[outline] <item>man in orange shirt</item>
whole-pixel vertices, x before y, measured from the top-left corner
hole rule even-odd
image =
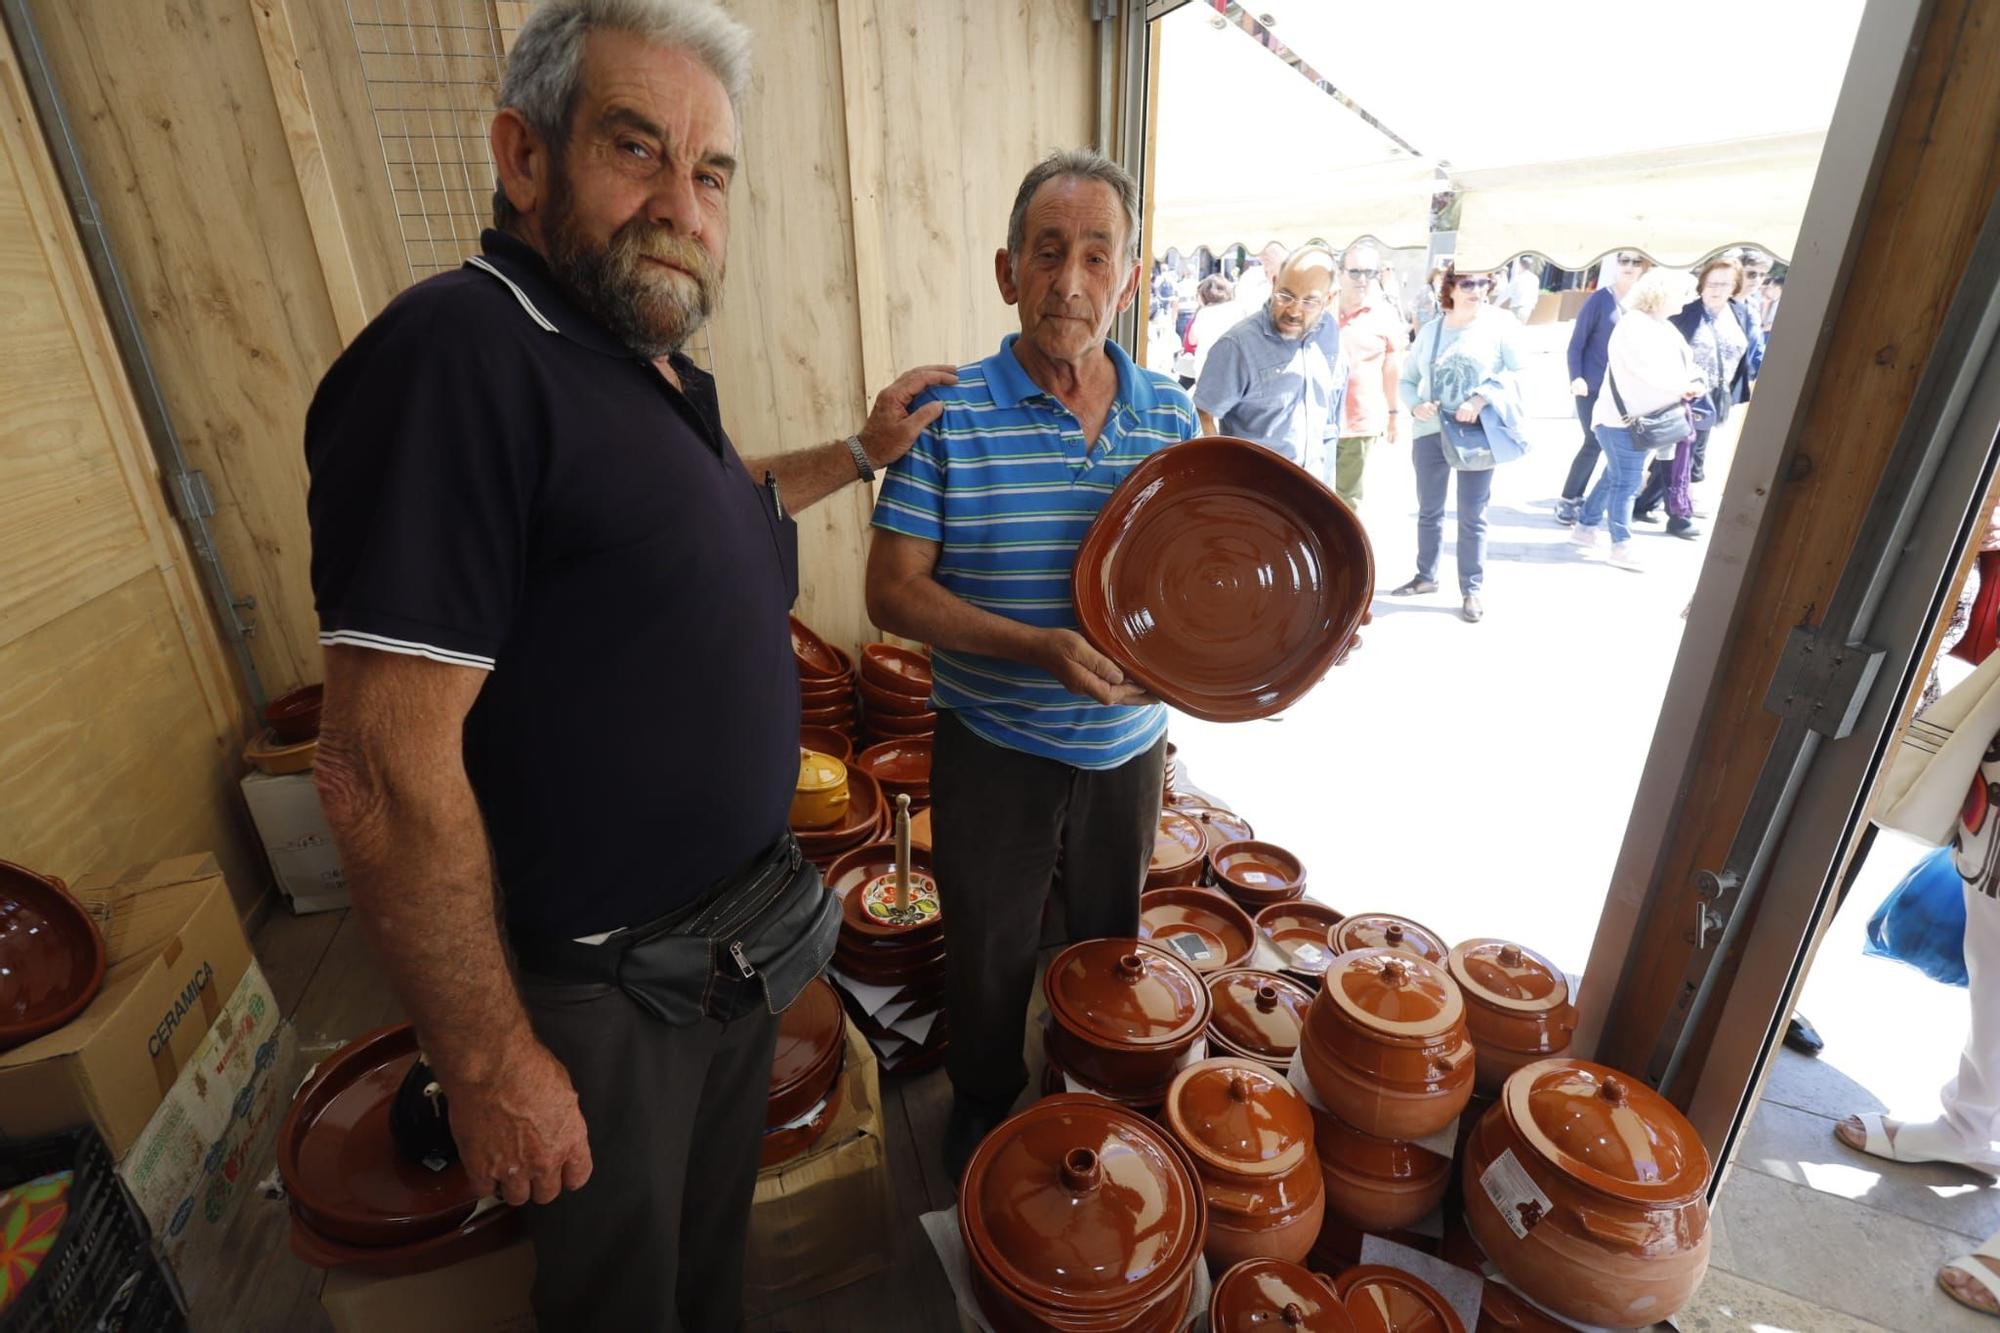
[[[1400,422],[1398,385],[1407,338],[1404,319],[1387,301],[1378,280],[1383,264],[1379,251],[1366,241],[1352,244],[1342,256],[1337,314],[1349,377],[1341,432],[1337,444],[1334,489],[1343,501],[1358,511],[1363,495],[1363,479],[1368,453],[1377,439],[1385,437],[1390,444],[1398,443]]]

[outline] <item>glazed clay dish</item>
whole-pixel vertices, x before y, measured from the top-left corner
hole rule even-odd
[[[0,860],[0,1052],[61,1027],[82,1012],[103,984],[107,953],[98,929],[82,906],[70,897],[60,881]]]
[[[1254,442],[1207,436],[1159,451],[1142,460],[1108,500],[1080,546],[1071,579],[1074,604],[1083,636],[1158,697],[1189,714],[1211,721],[1240,721],[1276,715],[1309,691],[1337,661],[1358,627],[1374,589],[1372,553],[1360,521],[1324,484],[1296,465]]]
[[[1147,891],[1141,895],[1139,936],[1173,952],[1196,971],[1205,974],[1242,966],[1255,948],[1256,934],[1254,924],[1246,913],[1226,896],[1202,888],[1172,887]]]

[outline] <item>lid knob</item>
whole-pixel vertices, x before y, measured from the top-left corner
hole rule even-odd
[[[1097,1154],[1089,1148],[1074,1148],[1065,1154],[1060,1170],[1061,1178],[1065,1187],[1075,1193],[1086,1193],[1097,1189],[1101,1183],[1102,1173]]]
[[[1600,1095],[1603,1099],[1615,1106],[1625,1105],[1629,1094],[1627,1086],[1623,1080],[1612,1077],[1605,1079],[1602,1085]]]
[[[1135,981],[1145,974],[1145,961],[1142,956],[1135,952],[1122,955],[1118,960],[1116,966],[1116,975],[1126,981]]]
[[[1500,964],[1506,967],[1515,967],[1521,964],[1523,955],[1518,947],[1512,944],[1505,944],[1499,949],[1497,957]]]
[[[1402,986],[1408,981],[1408,967],[1401,959],[1391,958],[1383,962],[1380,973],[1383,982],[1392,986]]]
[[[1277,1007],[1279,998],[1277,989],[1269,983],[1264,983],[1259,986],[1255,996],[1255,1006],[1261,1012],[1271,1012]]]
[[[1299,1327],[1304,1324],[1306,1317],[1306,1311],[1296,1302],[1288,1302],[1283,1308],[1281,1315],[1283,1323],[1288,1327]]]
[[[1400,945],[1403,941],[1405,936],[1404,928],[1397,923],[1391,923],[1385,928],[1384,937],[1390,946]]]
[[[1247,1103],[1251,1100],[1252,1091],[1249,1081],[1243,1073],[1238,1072],[1231,1075],[1229,1086],[1229,1095],[1231,1100],[1238,1103]]]

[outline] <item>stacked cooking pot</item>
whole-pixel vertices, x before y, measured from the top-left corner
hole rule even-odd
[[[932,737],[926,735],[878,741],[859,753],[852,764],[874,779],[892,806],[897,795],[909,795],[913,811],[920,812],[930,806],[931,796]]]
[[[937,716],[931,705],[932,673],[930,660],[924,653],[885,643],[871,643],[862,647],[859,678],[859,688],[863,711],[863,734],[870,743],[932,736]]]
[[[766,1123],[760,1155],[760,1168],[785,1163],[809,1150],[823,1135],[839,1110],[845,1049],[845,1018],[839,996],[825,978],[815,978],[781,1015],[771,1071]]]
[[[793,650],[801,689],[801,727],[828,729],[841,733],[851,741],[856,731],[855,671],[853,662],[846,652],[826,641],[794,616],[790,621]]]
[[[1203,877],[1205,866],[1206,842],[1202,827],[1191,817],[1179,810],[1163,807],[1157,821],[1155,842],[1144,881],[1147,890],[1198,885]]]
[[[1212,973],[1207,979],[1211,1000],[1211,1015],[1206,1035],[1210,1053],[1254,1059],[1283,1074],[1291,1068],[1314,992],[1295,979],[1283,974],[1245,968]]]
[[[1294,1262],[1303,1261],[1318,1237],[1325,1211],[1324,1187],[1314,1149],[1312,1116],[1305,1100],[1284,1076],[1261,1063],[1233,1056],[1200,1061],[1179,1073],[1168,1091],[1162,1121],[1193,1161],[1210,1211],[1206,1255],[1217,1270],[1249,1258],[1274,1258]]]
[[[1210,1015],[1211,997],[1198,972],[1170,952],[1146,940],[1111,938],[1074,943],[1051,960],[1043,979],[1049,1014],[1044,1034],[1045,1092],[1088,1091],[1148,1114],[1159,1110],[1179,1069],[1205,1053],[1202,1037]]]
[[[940,894],[928,850],[913,846],[908,853],[909,883],[900,907],[897,901],[896,870],[900,862],[895,841],[868,843],[837,858],[826,871],[827,884],[843,901],[843,916],[832,965],[833,979],[840,984],[851,1020],[878,1053],[884,1074],[914,1073],[940,1064],[948,1048],[949,1021],[944,1009],[945,948]],[[892,997],[871,1006],[860,998],[862,991],[894,990]],[[909,1035],[922,1027],[920,1039]]]

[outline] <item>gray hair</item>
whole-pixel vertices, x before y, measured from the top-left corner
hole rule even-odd
[[[713,73],[725,89],[739,125],[750,81],[751,32],[712,0],[544,0],[519,28],[498,89],[497,108],[515,110],[549,147],[558,162],[563,155],[583,75],[583,55],[586,38],[594,30],[632,33],[655,45],[684,49]],[[505,230],[517,217],[503,190],[495,187],[494,224]]]
[[[1355,241],[1342,251],[1340,258],[1343,265],[1350,261],[1358,253],[1366,253],[1375,257],[1379,266],[1383,258],[1380,248],[1372,240],[1363,239]]]
[[[1070,178],[1099,181],[1110,187],[1118,197],[1125,214],[1128,228],[1124,249],[1129,257],[1136,256],[1140,235],[1140,201],[1137,183],[1125,169],[1102,154],[1090,149],[1057,150],[1030,169],[1020,184],[1010,214],[1007,236],[1007,252],[1016,261],[1025,243],[1026,217],[1030,202],[1042,186],[1055,179]]]

